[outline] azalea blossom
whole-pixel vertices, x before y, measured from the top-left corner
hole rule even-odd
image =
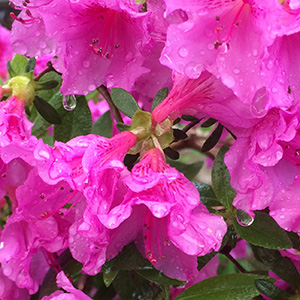
[[[48,296],[43,297],[42,300],[91,300],[91,298],[89,297],[81,291],[75,288],[70,281],[66,276],[63,271],[62,271],[57,274],[57,278],[56,282],[58,287],[62,288],[65,292],[61,291],[57,291]]]
[[[8,73],[6,67],[7,61],[11,59],[13,54],[11,49],[10,40],[10,32],[5,28],[0,25],[0,79],[4,80],[7,79],[8,75]],[[1,96],[0,99],[2,98]]]
[[[124,175],[123,181],[128,189],[123,201],[119,197],[112,203],[108,213],[99,215],[99,219],[104,226],[115,231],[114,242],[112,248],[121,243],[125,245],[131,241],[125,238],[134,238],[137,246],[147,259],[158,269],[168,276],[177,278],[181,280],[187,280],[196,275],[197,258],[219,248],[222,238],[226,231],[226,225],[221,217],[210,215],[204,206],[200,203],[198,191],[182,174],[167,165],[159,149],[152,149],[145,153],[141,161],[133,167],[130,175]],[[126,228],[131,228],[130,234],[121,234]],[[108,252],[114,250],[108,248]]]
[[[272,94],[275,89],[270,82],[275,76],[277,67],[274,68],[272,73],[265,73],[262,69],[264,64],[263,60],[268,54],[267,46],[271,46],[277,36],[288,35],[299,31],[299,9],[291,9],[287,1],[279,1],[275,0],[267,1],[245,1],[241,0],[233,1],[178,1],[166,0],[167,14],[180,9],[186,11],[189,20],[178,24],[171,24],[168,29],[166,45],[161,55],[161,63],[168,66],[172,69],[193,79],[198,78],[205,69],[221,78],[222,82],[236,94],[242,102],[251,103],[256,92],[266,86]],[[269,107],[283,106],[287,108],[293,103],[285,97],[281,100],[275,95],[274,99],[270,98]],[[274,56],[270,55],[269,60],[273,60]]]
[[[39,1],[35,0],[24,6],[17,1],[13,1],[16,5],[20,5],[24,10],[14,23],[12,31],[12,46],[15,51],[23,54],[32,55],[52,54],[57,56],[57,60],[53,60],[54,66],[57,70],[63,73],[63,83],[61,89],[62,94],[87,94],[103,83],[108,87],[118,86],[130,90],[136,79],[148,70],[142,67],[145,58],[142,53],[149,45],[150,37],[147,30],[148,13],[139,13],[140,6],[133,4],[129,0],[115,1],[96,1],[86,0],[78,2],[52,0],[48,1]]]

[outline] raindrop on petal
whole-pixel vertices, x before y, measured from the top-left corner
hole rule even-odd
[[[76,107],[76,97],[73,95],[67,95],[63,97],[63,106],[65,110],[69,111],[73,111]]]

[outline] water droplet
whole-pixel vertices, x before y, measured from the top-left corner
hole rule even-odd
[[[88,68],[90,66],[90,62],[88,60],[84,60],[82,64],[84,68]]]
[[[8,265],[4,266],[3,265],[3,269],[2,267],[4,275],[9,276],[12,274],[12,270],[13,271],[11,266]]]
[[[237,211],[237,219],[238,223],[242,226],[249,226],[254,222],[254,218],[245,212],[239,209]]]
[[[238,69],[234,69],[233,72],[235,74],[239,74],[240,72],[240,70]]]
[[[229,75],[225,74],[222,76],[222,80],[225,85],[230,88],[234,87],[235,85],[235,80]]]
[[[257,56],[258,52],[257,49],[254,49],[252,53],[254,55],[252,56]]]
[[[178,50],[178,54],[182,57],[183,57],[183,58],[188,56],[189,52],[188,49],[184,48],[186,47],[182,47]]]
[[[273,62],[274,61],[270,60],[268,61],[266,66],[268,70],[271,70],[273,67]]]
[[[195,63],[197,62],[191,61],[185,66],[184,71],[187,76],[192,79],[197,79],[200,75],[203,69],[203,66],[200,64]]]
[[[23,41],[19,40],[16,40],[16,41],[12,43],[12,47],[14,52],[21,54],[26,54],[27,50],[27,46],[26,45]]]
[[[4,244],[3,240],[0,244],[0,248],[1,250],[4,246]]]
[[[100,191],[101,195],[104,196],[107,194],[107,187],[103,184],[102,186],[101,184]]]
[[[96,88],[97,87],[93,84],[92,84],[88,86],[89,91],[94,91]]]
[[[273,87],[272,89],[272,93],[277,93],[278,91],[278,89]]]
[[[40,48],[43,49],[45,49],[47,45],[46,42],[41,40],[42,41],[38,41],[40,42],[38,43]]]
[[[132,52],[130,52],[125,56],[125,60],[128,62],[132,60],[133,56]]]
[[[65,110],[69,111],[73,111],[76,107],[76,97],[73,95],[67,95],[63,97],[63,106]]]

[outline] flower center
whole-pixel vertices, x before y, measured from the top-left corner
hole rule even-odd
[[[101,32],[99,37],[93,38],[89,48],[96,54],[109,60],[112,56],[114,51],[120,47],[120,45],[116,38],[116,34],[117,30],[116,29],[118,21],[120,17],[120,13],[110,9],[105,8],[101,10],[99,18],[100,21],[99,28],[102,28]]]
[[[232,18],[231,14],[233,13],[233,17],[228,27],[227,31],[227,33],[225,29],[226,27],[220,22],[222,22],[221,17],[217,16],[216,15],[216,20],[218,24],[216,28],[216,35],[217,39],[215,43],[214,42],[215,49],[217,49],[224,44],[229,48],[229,43],[232,35],[235,28],[239,26],[239,20],[243,10],[246,5],[246,3],[242,2],[240,7],[237,9],[236,5],[229,13],[231,15],[227,17]]]
[[[51,212],[47,211],[44,211],[44,212],[40,214],[40,216],[42,219],[46,219],[52,216],[56,213],[58,212],[60,216],[65,216],[78,201],[80,199],[81,195],[82,194],[77,191],[72,190],[74,189],[69,189],[69,192],[70,194],[65,201],[64,201],[57,207],[52,211]],[[55,200],[56,197],[54,196],[58,196],[58,192],[54,193],[56,194],[52,194],[48,196],[44,193],[41,193],[39,197],[40,197],[40,199],[47,201],[47,197],[52,198],[52,202],[53,200],[53,195]],[[66,206],[68,206],[67,211],[68,212],[61,211],[62,208]],[[59,189],[61,191],[65,190],[65,188],[64,186],[60,186]],[[72,201],[72,205],[71,203]]]
[[[147,213],[145,214],[144,221],[143,234],[145,246],[145,254],[147,259],[153,264],[157,263],[157,258],[163,259],[167,257],[162,253],[161,244],[161,238],[164,238],[164,246],[170,246],[171,242],[167,236],[167,229],[166,218],[158,219],[160,218],[155,218],[152,214],[150,210],[147,210]],[[155,252],[157,252],[156,256],[154,252],[153,245],[156,247]],[[163,233],[163,237],[161,236]]]

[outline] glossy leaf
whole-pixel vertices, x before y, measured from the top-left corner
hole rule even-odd
[[[116,126],[117,127],[119,131],[123,132],[124,131],[129,131],[130,129],[130,125],[127,125],[123,123],[117,123]]]
[[[230,176],[227,167],[224,162],[224,158],[225,154],[228,150],[229,149],[227,145],[224,145],[219,151],[214,161],[213,167],[212,170],[212,186],[215,194],[217,198],[225,207],[229,209],[232,208],[232,202],[235,197],[236,193],[236,191],[231,187],[230,182]]]
[[[36,65],[36,61],[35,57],[32,57],[28,60],[25,70],[26,73],[34,70],[34,69]]]
[[[152,267],[153,268],[148,268],[140,269],[136,270],[137,273],[144,278],[150,281],[161,285],[170,286],[180,286],[186,284],[186,282],[184,281],[180,281],[176,279],[168,277],[161,272]]]
[[[84,96],[76,96],[77,102],[77,106],[73,111],[67,112],[62,120],[62,124],[58,125],[55,125],[54,130],[54,139],[58,141],[66,142],[75,137],[83,135],[87,135],[91,133],[92,127],[92,120],[91,113],[86,100]]]
[[[110,113],[110,111],[108,111],[98,118],[98,119],[93,125],[92,129],[92,133],[95,134],[99,135],[104,137],[111,138],[112,134],[112,121]]]
[[[273,282],[276,280],[264,276],[251,274],[226,274],[218,276],[209,278],[198,283],[189,288],[174,299],[179,300],[248,300],[260,294],[255,285],[255,280],[260,279],[264,279]]]
[[[11,65],[12,68],[16,75],[21,75],[25,72],[28,61],[26,57],[22,55],[16,53],[12,60]]]
[[[262,279],[258,279],[256,280],[255,281],[255,285],[258,290],[265,295],[270,298],[276,300],[285,300],[289,299],[289,295],[287,294],[279,288],[272,283],[268,281]]]
[[[151,266],[151,264],[148,260],[141,256],[134,243],[131,243],[123,248],[122,250],[117,256],[110,260],[105,263],[102,267],[102,271],[105,272],[115,271],[122,270],[132,270],[138,268],[142,268],[147,266]]]
[[[167,96],[169,92],[168,87],[166,87],[161,89],[156,93],[156,94],[152,103],[152,111],[153,111],[155,107],[159,105]]]
[[[192,181],[199,172],[203,165],[203,161],[202,163],[201,161],[190,164],[186,164],[178,161],[170,160],[168,159],[167,161],[171,167],[172,167],[176,168],[179,172],[183,173],[186,178]]]
[[[108,288],[116,277],[118,275],[119,271],[112,271],[108,272],[103,272],[103,281],[106,287]]]
[[[200,199],[202,203],[206,206],[211,206],[209,207],[216,206],[221,206],[222,204],[218,201],[214,192],[211,186],[207,184],[198,182],[193,182],[197,189],[200,194]]]
[[[61,120],[60,116],[56,110],[46,101],[40,97],[38,96],[36,96],[34,102],[35,107],[44,119],[51,124],[61,124],[62,121]]]
[[[216,129],[215,129],[207,139],[203,145],[201,150],[202,152],[206,152],[212,149],[218,142],[221,137],[223,130],[223,126],[220,124],[219,123]]]
[[[138,109],[139,111],[139,107],[136,101],[132,96],[132,95],[123,89],[119,88],[112,88],[111,91],[111,97],[116,107],[127,116],[131,118],[132,118],[134,114]]]
[[[292,248],[293,245],[287,234],[275,221],[275,220],[268,215],[262,212],[256,212],[255,215],[254,222],[249,226],[241,226],[235,219],[233,223],[236,230],[240,237],[245,240],[254,245],[260,246],[271,249],[287,249]]]

